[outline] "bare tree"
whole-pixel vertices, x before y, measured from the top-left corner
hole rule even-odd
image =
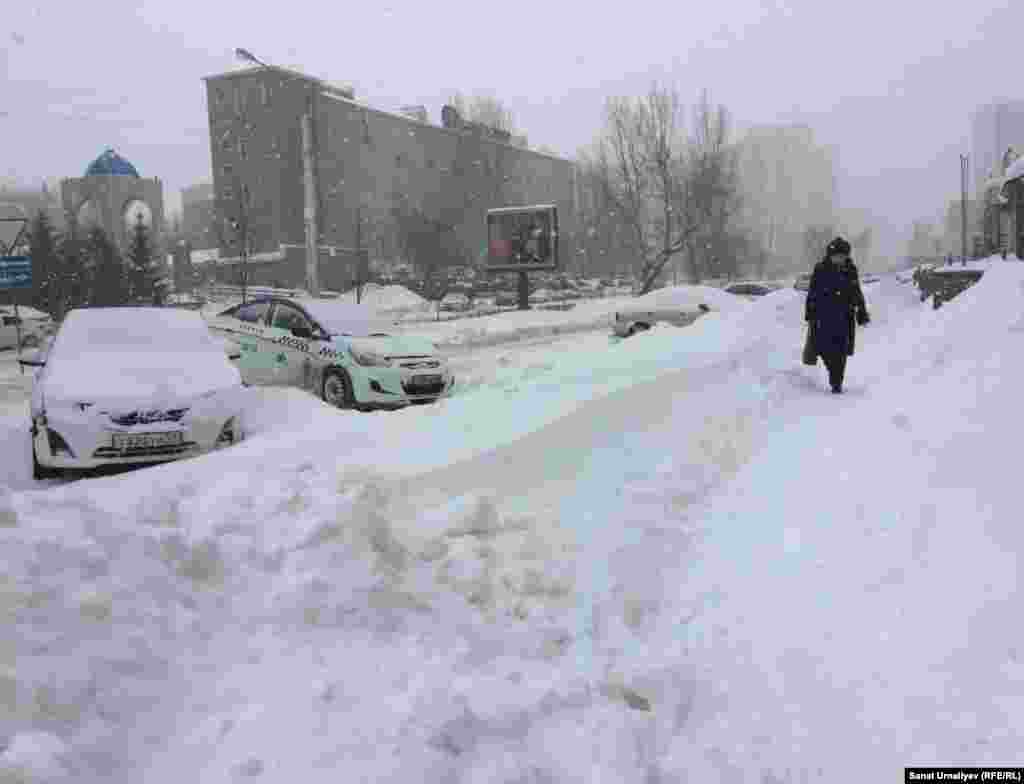
[[[512,111],[498,98],[491,94],[477,92],[467,98],[460,91],[454,91],[447,102],[456,109],[461,117],[469,121],[512,134],[517,132]]]
[[[705,91],[696,109],[693,130],[689,136],[684,134],[681,102],[676,90],[654,84],[644,99],[611,98],[606,105],[606,128],[598,143],[595,170],[609,204],[613,204],[625,231],[620,238],[622,249],[631,256],[639,294],[650,291],[671,259],[687,250],[691,258],[691,274],[698,278],[698,235],[711,233],[715,219],[723,228],[735,208],[735,156],[729,144],[730,126],[728,111],[723,106],[713,107]]]
[[[623,227],[616,203],[610,198],[610,191],[605,179],[607,173],[594,151],[583,149],[577,155],[576,171],[577,183],[576,215],[579,232],[578,250],[581,256],[580,266],[589,275],[607,275],[613,273],[616,256],[616,249],[619,245]]]

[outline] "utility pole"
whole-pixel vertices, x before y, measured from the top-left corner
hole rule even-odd
[[[361,297],[363,285],[363,249],[362,234],[363,208],[360,204],[357,209],[356,226],[356,258],[355,281],[356,303],[361,303]]]
[[[960,157],[961,169],[961,207],[962,229],[962,254],[961,259],[962,265],[965,265],[967,257],[967,182],[969,162],[969,156],[962,153]]]
[[[317,221],[315,175],[312,145],[312,123],[313,101],[312,92],[308,99],[306,111],[302,118],[302,144],[303,148],[305,208],[304,212],[305,224],[307,282],[310,294],[314,297],[319,296],[318,253],[316,231]]]

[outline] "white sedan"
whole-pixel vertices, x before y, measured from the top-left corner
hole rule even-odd
[[[80,308],[67,315],[55,337],[39,350],[24,352],[19,360],[23,365],[39,368],[30,403],[34,479],[52,478],[63,469],[89,469],[107,465],[163,462],[230,445],[243,439],[241,377],[232,360],[239,356],[239,348],[212,335],[197,312],[153,307]]]

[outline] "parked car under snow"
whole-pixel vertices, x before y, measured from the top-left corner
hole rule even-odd
[[[55,337],[41,348],[23,353],[19,360],[23,366],[39,367],[30,403],[34,479],[52,478],[64,469],[87,469],[109,465],[165,462],[236,443],[243,438],[241,376],[231,360],[239,358],[239,347],[212,335],[198,312],[150,307],[76,309],[67,315]]]
[[[652,309],[645,309],[641,307],[626,308],[615,313],[613,323],[613,333],[619,337],[629,337],[639,332],[648,330],[656,324],[662,322],[669,323],[678,326],[687,326],[705,313],[709,312],[711,308],[705,304],[700,304],[695,307],[669,306],[663,306]]]

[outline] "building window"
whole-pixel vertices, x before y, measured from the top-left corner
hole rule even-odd
[[[245,141],[239,141],[239,155],[242,160],[247,160],[247,149]]]
[[[242,110],[242,96],[239,84],[236,82],[233,86],[233,101],[234,111],[236,114],[240,114]]]
[[[270,106],[270,89],[269,85],[265,82],[261,82],[260,86],[261,98],[261,102],[263,106]]]
[[[223,174],[226,176],[231,176],[233,172],[233,166],[227,163],[223,165]]]

